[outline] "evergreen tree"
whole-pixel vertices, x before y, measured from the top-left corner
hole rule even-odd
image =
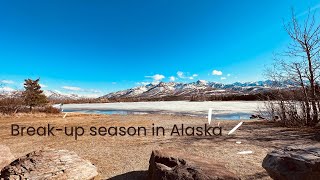
[[[32,111],[32,108],[36,106],[38,106],[45,105],[48,101],[47,102],[47,97],[44,95],[40,85],[39,86],[39,81],[40,79],[33,80],[31,79],[26,79],[24,85],[25,90],[23,93],[24,101],[26,105],[30,107],[30,111]]]

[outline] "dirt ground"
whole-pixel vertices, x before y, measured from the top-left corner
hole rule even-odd
[[[171,130],[174,124],[188,126],[203,126],[207,123],[207,119],[198,117],[167,115],[100,115],[78,114],[69,113],[64,119],[62,114],[55,115],[35,114],[31,115],[23,114],[12,116],[0,116],[0,144],[5,144],[10,148],[14,156],[18,157],[35,150],[45,148],[64,149],[73,151],[83,158],[91,161],[98,169],[100,175],[97,179],[141,179],[146,173],[151,152],[154,149],[167,148],[171,148],[195,154],[213,162],[217,161],[225,165],[228,169],[241,177],[241,179],[269,179],[261,164],[268,151],[280,147],[291,145],[306,145],[308,144],[319,145],[320,138],[318,134],[319,130],[295,129],[276,127],[273,123],[264,121],[244,121],[243,125],[230,135],[226,135],[240,121],[231,121],[221,120],[219,123],[222,128],[222,136],[170,136]],[[50,137],[28,136],[11,136],[11,125],[14,124],[37,127],[42,126],[47,126],[48,122],[58,128],[81,126],[88,132],[91,126],[98,127],[122,126],[126,127],[133,126],[135,127],[142,126],[147,128],[147,136],[92,136],[87,132],[76,140],[72,137],[67,136],[62,132],[54,133],[57,135]],[[152,124],[165,127],[167,132],[165,136],[152,136],[151,132]],[[242,155],[237,153],[241,151],[253,151],[253,153]],[[212,120],[211,126],[217,126],[218,120]],[[236,143],[239,140],[241,144]]]

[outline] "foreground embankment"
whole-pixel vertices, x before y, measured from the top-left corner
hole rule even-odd
[[[261,164],[268,151],[278,147],[289,145],[314,144],[318,143],[316,132],[312,130],[300,129],[291,129],[279,127],[270,122],[262,121],[245,121],[232,135],[227,135],[230,130],[240,122],[238,121],[223,121],[213,120],[210,126],[214,128],[206,135],[207,118],[185,116],[149,114],[145,115],[100,115],[68,113],[66,117],[62,114],[55,115],[37,114],[23,114],[12,116],[0,116],[0,143],[9,147],[14,157],[19,157],[29,152],[44,148],[63,149],[75,152],[82,158],[89,160],[98,168],[99,178],[105,179],[115,177],[135,176],[140,177],[147,171],[151,152],[155,149],[177,149],[183,152],[194,154],[201,157],[208,162],[218,162],[226,167],[230,171],[244,179],[269,179]],[[252,154],[240,154],[244,151],[252,151]],[[133,129],[127,131],[131,127],[140,130],[140,134]],[[171,133],[176,125],[177,130],[175,134]],[[13,124],[19,126],[19,131],[16,126],[13,132]],[[120,127],[125,128],[125,132],[121,133]],[[53,126],[55,130],[50,131]],[[77,139],[74,134],[78,134]]]

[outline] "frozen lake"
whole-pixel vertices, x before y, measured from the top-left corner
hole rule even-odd
[[[178,101],[159,101],[155,102],[130,102],[108,103],[77,104],[66,104],[62,107],[64,112],[82,112],[86,113],[109,114],[142,114],[146,113],[169,114],[191,115],[196,116],[207,116],[208,110],[210,108],[212,108],[213,118],[218,119],[248,119],[253,114],[255,114],[264,109],[264,102],[260,101],[210,101],[200,102]]]

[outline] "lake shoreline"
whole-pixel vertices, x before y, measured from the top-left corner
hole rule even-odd
[[[207,117],[209,108],[213,109],[212,110],[212,118],[225,120],[229,119],[240,120],[248,120],[252,114],[258,114],[264,111],[264,101],[209,101],[201,102],[179,101],[158,101],[156,102],[135,102],[103,103],[81,104],[66,104],[61,107],[64,112],[73,112],[99,114],[120,114],[124,115],[137,114],[158,114],[181,115],[203,117]]]

